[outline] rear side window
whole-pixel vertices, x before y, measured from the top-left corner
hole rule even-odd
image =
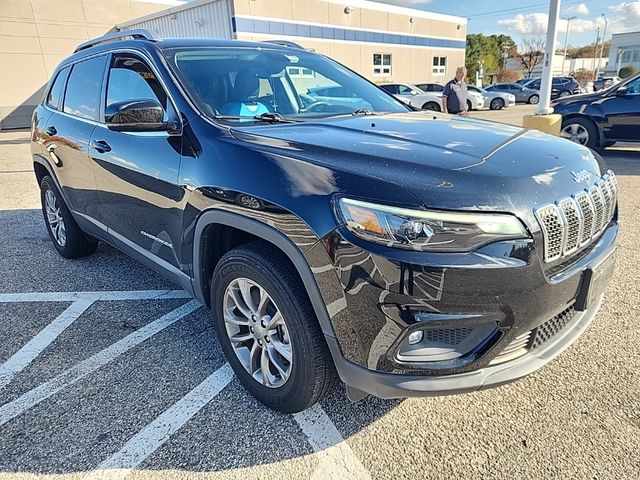
[[[50,107],[57,110],[61,109],[62,103],[62,99],[64,94],[64,90],[69,73],[70,68],[65,66],[57,75],[49,92],[47,96],[46,104]]]
[[[100,56],[75,64],[72,69],[65,94],[63,111],[72,115],[88,119],[97,121],[99,117],[99,109],[101,93],[102,78],[105,70],[106,56]]]

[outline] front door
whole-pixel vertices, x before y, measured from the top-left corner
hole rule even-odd
[[[169,270],[180,269],[181,215],[182,190],[177,184],[181,157],[180,152],[181,137],[170,135],[167,131],[133,132],[112,131],[103,123],[92,133],[90,154],[94,162],[99,193],[101,214],[115,242],[134,251]],[[155,100],[163,106],[166,120],[177,118],[177,114],[165,90],[154,72],[140,56],[127,53],[118,53],[111,56],[107,80],[105,99],[105,112],[109,115],[111,105],[128,100]]]
[[[604,124],[604,134],[607,139],[638,141],[640,140],[640,77],[624,85],[627,93],[619,95],[614,91],[602,101],[602,109],[606,116],[606,120]]]

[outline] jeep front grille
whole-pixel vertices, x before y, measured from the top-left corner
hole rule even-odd
[[[610,169],[605,175],[592,186],[571,196],[541,207],[533,211],[541,226],[544,239],[544,262],[551,262],[573,253],[599,236],[609,224],[614,214],[617,202],[617,181],[613,173]]]

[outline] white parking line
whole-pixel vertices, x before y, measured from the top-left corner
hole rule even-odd
[[[310,478],[316,480],[366,480],[372,477],[351,449],[338,430],[318,403],[309,409],[293,415],[296,421],[308,439],[313,449],[318,454],[319,463]]]
[[[121,449],[99,465],[96,470],[85,476],[85,480],[109,479],[110,480],[124,478],[160,447],[179,429],[183,426],[199,411],[206,405],[225,387],[229,384],[234,377],[230,364],[226,363],[165,411],[157,418],[129,440]]]
[[[28,365],[70,325],[88,309],[95,301],[88,299],[79,299],[73,303],[54,320],[42,330],[4,363],[0,367],[0,390],[10,383],[14,376],[21,371]]]
[[[0,407],[0,427],[4,424],[69,385],[74,383],[105,365],[124,353],[201,307],[201,303],[195,299],[187,303],[139,329],[115,343],[81,362],[50,380],[31,390],[14,400]]]
[[[112,301],[162,299],[179,299],[192,297],[189,293],[183,290],[143,290],[139,291],[106,291],[84,292],[38,292],[10,293],[0,294],[0,303],[35,302],[55,302],[74,301],[82,299],[97,301]]]

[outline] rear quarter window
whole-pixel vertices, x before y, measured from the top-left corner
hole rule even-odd
[[[61,109],[65,86],[67,81],[70,69],[68,66],[59,71],[54,80],[52,86],[49,91],[46,98],[46,104],[50,107],[57,110]]]

